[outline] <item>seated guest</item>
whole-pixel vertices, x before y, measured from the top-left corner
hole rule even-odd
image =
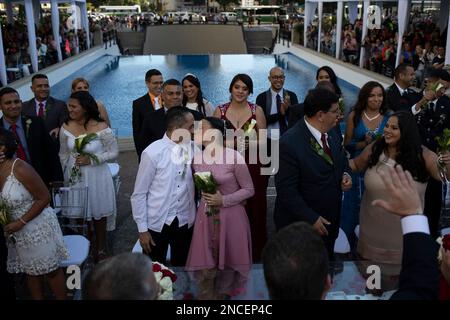
[[[390,196],[389,200],[381,199],[374,200],[372,205],[379,206],[392,213],[400,216],[403,233],[404,247],[402,268],[399,287],[390,300],[436,300],[438,295],[439,275],[437,261],[437,246],[433,238],[429,236],[427,220],[422,214],[423,209],[420,198],[412,177],[410,173],[398,166],[380,174],[382,181]],[[297,222],[286,227],[273,236],[267,244],[263,252],[263,260],[264,274],[271,299],[293,299],[297,300],[304,299],[314,300],[324,299],[331,286],[330,278],[327,272],[329,264],[326,250],[320,238],[313,228],[302,222]]]
[[[5,87],[0,90],[0,105],[3,115],[0,121],[0,126],[11,131],[15,135],[18,145],[16,156],[32,165],[43,181],[49,188],[55,181],[63,181],[63,174],[57,151],[56,145],[49,134],[42,119],[38,117],[21,116],[22,104],[19,94],[15,89],[9,87]]]
[[[138,253],[128,253],[130,252],[117,255],[106,260],[99,264],[88,274],[83,283],[82,290],[82,300],[156,300],[159,290],[153,271],[152,260],[145,255]]]
[[[46,278],[55,297],[62,300],[66,298],[65,276],[60,266],[60,262],[68,257],[67,251],[59,224],[53,209],[48,206],[50,202],[50,194],[43,181],[30,165],[18,158],[14,158],[18,147],[14,134],[2,128],[0,128],[0,150],[6,158],[0,164],[0,182],[2,186],[1,199],[6,204],[11,221],[3,227],[8,248],[7,269],[9,273],[25,273],[29,290],[33,299],[40,300],[44,299],[44,292],[42,281]]]

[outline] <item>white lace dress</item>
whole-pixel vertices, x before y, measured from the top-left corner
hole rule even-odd
[[[99,160],[99,164],[95,164],[80,166],[81,174],[81,179],[72,187],[88,187],[88,205],[87,216],[88,220],[94,219],[98,220],[105,217],[107,218],[107,231],[111,231],[115,229],[116,208],[116,201],[114,185],[112,177],[106,161],[116,158],[118,155],[118,146],[113,132],[109,127],[97,132],[98,137],[87,144],[85,148],[85,152],[95,155]],[[62,127],[60,131],[60,150],[59,155],[64,174],[64,178],[67,185],[70,177],[71,170],[74,165],[76,155],[73,151],[76,137],[70,132],[66,130]],[[80,216],[80,211],[66,214],[74,218]]]
[[[14,235],[15,243],[8,239],[8,252],[7,269],[9,273],[24,273],[35,276],[50,273],[58,268],[62,260],[67,259],[68,255],[58,221],[52,207],[46,207],[38,216],[31,220],[20,230],[12,234]],[[6,202],[11,209],[11,218],[14,220],[21,218],[32,206],[35,200],[26,188],[17,179],[14,175],[14,167],[16,160],[12,167],[11,174],[8,176],[3,188],[1,195],[2,200]]]

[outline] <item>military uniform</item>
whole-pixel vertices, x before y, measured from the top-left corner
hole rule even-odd
[[[444,96],[436,100],[428,103],[416,116],[417,122],[422,140],[423,145],[434,152],[437,152],[438,145],[436,139],[438,137],[442,135],[445,128],[450,128],[450,98]],[[430,231],[432,236],[438,236],[438,228],[442,202],[442,183],[431,178],[428,183],[425,195],[425,205],[424,214],[428,217],[430,224]]]

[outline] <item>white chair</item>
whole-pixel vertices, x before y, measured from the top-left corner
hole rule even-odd
[[[448,234],[450,234],[450,227],[445,228],[441,229],[441,235],[444,236]]]
[[[142,253],[143,251],[142,247],[141,247],[139,239],[138,239],[135,244],[132,250],[133,253]],[[169,244],[166,257],[166,261],[170,261],[171,257],[171,249]]]
[[[63,233],[71,232],[69,233],[81,233],[79,234],[74,234],[64,235],[63,238],[69,253],[69,258],[61,262],[60,267],[66,267],[73,265],[81,266],[86,260],[89,254],[90,241],[86,238],[88,231],[87,213],[88,199],[88,188],[86,187],[81,188],[69,187],[55,187],[50,190],[56,215],[59,219],[60,225]]]
[[[340,228],[339,227],[339,232],[338,237],[336,240],[334,248],[334,252],[337,253],[341,254],[345,254],[350,252],[350,246],[346,235],[344,231]]]
[[[360,231],[360,226],[358,225],[356,226],[354,231],[357,238],[359,239]]]
[[[67,235],[63,236],[69,255],[68,259],[65,260],[60,263],[60,267],[67,267],[73,265],[81,266],[87,258],[89,253],[90,242],[83,236],[79,235]]]
[[[107,163],[109,169],[112,177],[113,179],[116,195],[117,195],[121,184],[119,173],[120,169],[120,165],[117,163]]]

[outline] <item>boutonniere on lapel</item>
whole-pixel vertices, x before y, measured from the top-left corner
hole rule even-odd
[[[30,126],[32,123],[32,119],[28,118],[26,121],[26,138],[29,138],[29,132]]]
[[[319,144],[314,138],[311,138],[310,140],[310,144],[313,150],[328,163],[331,165],[333,165],[333,163],[332,159],[328,156],[323,149]]]

